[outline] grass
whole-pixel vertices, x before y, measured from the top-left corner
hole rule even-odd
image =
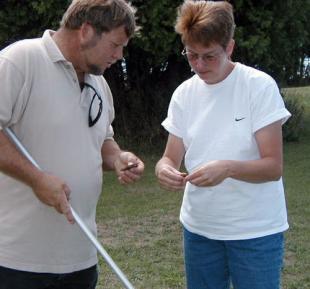
[[[129,187],[118,185],[113,174],[107,174],[105,179],[106,185],[98,207],[99,238],[106,249],[131,282],[138,288],[184,288],[184,277],[181,232],[181,227],[178,220],[179,208],[181,204],[182,194],[163,191],[158,186],[153,171],[154,164],[158,157],[145,157],[146,165],[146,172],[140,183]],[[98,288],[123,288],[106,264],[102,263],[101,270],[101,279]]]
[[[284,89],[284,93],[292,97],[299,98],[305,108],[305,114],[304,133],[299,143],[286,143],[284,147],[284,156],[285,168],[284,177],[290,227],[286,234],[286,252],[285,265],[283,275],[283,289],[303,289],[310,288],[310,242],[309,244],[310,236],[309,222],[310,220],[310,180],[310,90],[310,86],[303,88],[294,88]]]
[[[120,186],[112,173],[105,174],[103,193],[98,205],[97,215],[99,239],[109,254],[125,274],[136,289],[185,289],[183,261],[181,228],[178,218],[183,193],[167,192],[160,189],[154,175],[154,166],[160,155],[155,155],[145,155],[146,169],[145,175],[139,183],[128,187]],[[303,289],[310,288],[310,231],[309,227],[310,215],[310,188],[309,184],[310,176],[310,87],[295,89],[284,89],[284,93],[294,97],[300,98],[305,107],[305,132],[299,143],[285,143],[284,148],[285,169],[284,179],[289,216],[290,228],[286,234],[286,246],[285,265],[283,271],[283,289]],[[116,276],[101,258],[100,261],[100,277],[97,289],[113,289],[124,288]]]

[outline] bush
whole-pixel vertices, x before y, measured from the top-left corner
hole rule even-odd
[[[300,137],[301,136],[303,131],[304,117],[304,107],[299,100],[298,95],[285,95],[283,98],[287,109],[292,115],[288,121],[284,124],[283,129],[283,137],[285,141],[290,142],[294,142],[299,141]]]

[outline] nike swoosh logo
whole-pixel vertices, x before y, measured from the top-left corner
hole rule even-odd
[[[235,118],[235,121],[240,121],[246,118],[244,117],[242,118]]]

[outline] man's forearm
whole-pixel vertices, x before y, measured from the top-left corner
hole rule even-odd
[[[4,133],[1,129],[0,131],[0,171],[32,187],[36,181],[42,173],[34,166],[18,151],[14,145]]]
[[[114,170],[115,168],[115,162],[116,160],[119,156],[122,151],[118,145],[114,140],[106,140],[103,145],[102,148],[101,152],[102,156],[103,164],[102,163],[103,170]]]

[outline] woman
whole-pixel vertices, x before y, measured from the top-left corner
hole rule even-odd
[[[235,42],[233,38],[235,25],[232,6],[226,1],[185,1],[179,10],[176,26],[176,30],[181,36],[184,47],[182,54],[186,57],[195,75],[181,84],[175,91],[172,97],[167,117],[162,124],[169,134],[164,154],[157,164],[155,171],[161,186],[168,190],[180,190],[185,188],[180,218],[184,228],[184,248],[187,285],[187,289],[228,289],[231,281],[235,289],[277,289],[280,285],[280,274],[283,256],[283,231],[288,229],[287,216],[282,179],[282,124],[290,117],[290,113],[286,110],[278,88],[274,80],[265,73],[231,60]],[[183,158],[188,175],[179,171]]]

